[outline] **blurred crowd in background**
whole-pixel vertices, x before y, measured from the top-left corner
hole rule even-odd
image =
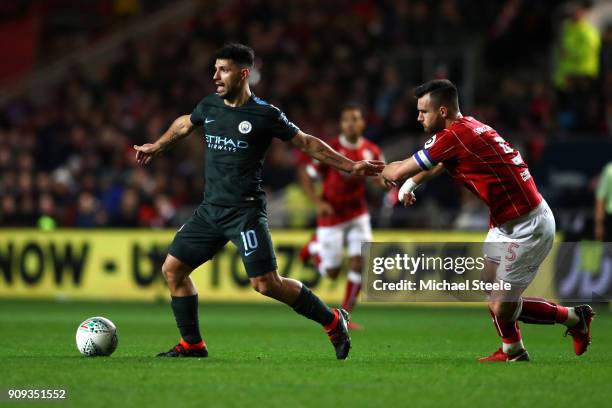
[[[345,101],[356,101],[366,108],[367,137],[381,145],[391,159],[406,158],[424,137],[416,118],[412,87],[435,76],[450,78],[460,86],[464,112],[490,124],[511,142],[520,146],[530,166],[537,166],[547,147],[559,140],[592,139],[603,142],[612,140],[612,28],[596,28],[584,18],[593,2],[494,0],[483,2],[455,0],[321,1],[202,1],[197,11],[179,24],[160,27],[155,34],[123,42],[120,57],[98,65],[92,72],[74,64],[59,84],[39,91],[34,99],[21,94],[2,102],[0,120],[0,222],[1,226],[82,227],[164,227],[180,225],[201,199],[204,186],[202,175],[204,152],[201,135],[196,133],[167,155],[155,159],[147,169],[136,166],[132,145],[155,141],[178,115],[189,113],[202,97],[214,91],[211,81],[214,50],[229,40],[250,44],[258,54],[251,87],[257,95],[281,108],[303,130],[327,140],[337,135],[338,108]],[[35,66],[40,69],[78,49],[96,46],[96,42],[143,20],[177,2],[146,0],[100,0],[88,2],[53,0],[48,2],[16,1],[0,7],[2,23],[35,15],[39,26]],[[267,159],[264,176],[265,188],[274,196],[295,188],[296,153],[287,145],[274,142]],[[416,226],[456,227],[463,207],[471,208],[472,202],[459,188],[432,188],[431,197],[451,209],[449,221]],[[592,171],[581,191],[589,192],[591,199],[577,205],[591,205],[597,175]],[[410,227],[409,220],[392,224]]]

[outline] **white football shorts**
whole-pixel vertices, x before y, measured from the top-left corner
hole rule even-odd
[[[500,226],[491,228],[487,235],[483,249],[484,254],[487,259],[499,264],[496,275],[497,280],[503,280],[510,283],[514,286],[526,287],[534,280],[539,268],[552,248],[555,235],[555,222],[553,214],[546,201],[542,200],[540,205],[525,215],[509,221]]]
[[[368,242],[372,240],[372,234],[371,223],[369,214],[364,214],[351,220],[332,226],[321,226],[317,228],[317,240],[319,244],[319,255],[321,259],[320,270],[324,273],[327,269],[340,267],[342,265],[343,253],[346,244],[348,257],[361,256],[361,247],[363,242]]]

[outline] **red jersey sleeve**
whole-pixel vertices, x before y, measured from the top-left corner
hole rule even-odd
[[[413,157],[424,172],[425,171],[430,169],[439,163],[450,160],[455,157],[457,150],[457,140],[452,132],[445,130],[434,135],[424,144],[424,148],[415,153]]]

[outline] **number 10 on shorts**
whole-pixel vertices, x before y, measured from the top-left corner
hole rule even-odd
[[[255,230],[251,230],[243,231],[241,233],[245,254],[245,256],[248,256],[256,250],[258,246],[258,243]]]

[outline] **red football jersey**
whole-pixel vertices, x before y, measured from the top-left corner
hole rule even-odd
[[[308,170],[315,171],[320,177],[322,181],[322,198],[334,208],[334,215],[327,217],[317,217],[318,226],[333,226],[351,220],[368,212],[365,190],[366,177],[355,177],[320,163],[304,155],[300,160],[301,164],[307,166]],[[328,142],[331,147],[348,158],[355,161],[366,160],[382,160],[382,155],[379,146],[362,137],[358,143],[352,144],[342,135]]]
[[[461,117],[448,128],[436,134],[426,142],[424,148],[413,156],[423,170],[430,169],[441,161],[452,177],[463,184],[489,206],[492,225],[497,226],[527,213],[539,205],[542,198],[528,169],[519,152],[511,147],[495,130],[471,117]]]

